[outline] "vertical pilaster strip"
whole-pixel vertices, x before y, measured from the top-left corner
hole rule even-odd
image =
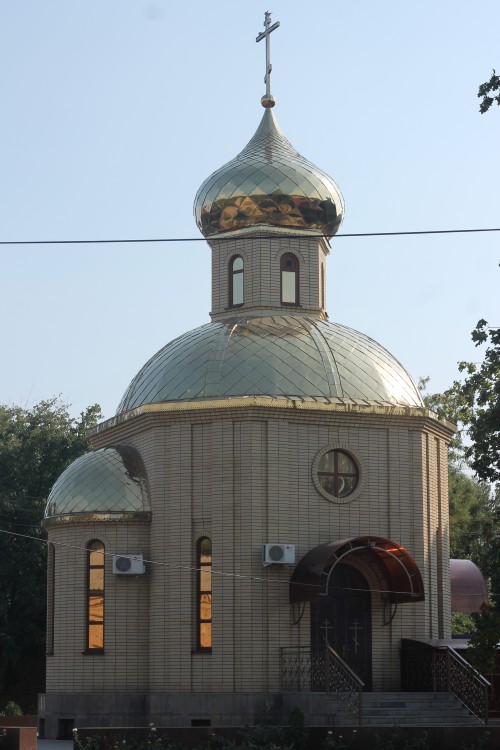
[[[437,469],[437,527],[436,542],[437,564],[437,596],[438,618],[438,638],[444,638],[443,584],[443,533],[442,510],[442,481],[441,476],[442,470],[441,463],[440,440],[435,437],[436,471]]]

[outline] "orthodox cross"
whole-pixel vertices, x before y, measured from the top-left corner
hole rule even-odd
[[[265,31],[260,33],[256,38],[256,42],[258,42],[265,38],[266,40],[266,74],[264,80],[266,87],[266,93],[261,102],[264,107],[273,107],[275,103],[275,98],[271,95],[270,86],[270,78],[272,67],[270,60],[270,34],[281,25],[279,21],[271,25],[271,12],[266,11],[264,25]]]
[[[329,642],[329,635],[328,631],[332,630],[333,631],[334,630],[334,626],[330,624],[330,622],[325,617],[325,619],[322,626],[320,626],[320,630],[324,630],[325,632],[325,636],[324,634],[325,640],[328,644]]]
[[[354,631],[353,636],[354,649],[354,653],[357,654],[358,652],[359,642],[357,638],[358,632],[362,630],[363,629],[360,625],[356,619],[353,624],[349,629]]]

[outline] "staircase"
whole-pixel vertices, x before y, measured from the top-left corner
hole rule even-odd
[[[362,698],[362,725],[372,727],[415,726],[419,727],[446,726],[481,726],[482,722],[469,712],[452,693],[406,692],[398,692],[370,693],[364,692]],[[352,717],[345,713],[341,703],[335,696],[331,695],[336,726],[354,726]]]

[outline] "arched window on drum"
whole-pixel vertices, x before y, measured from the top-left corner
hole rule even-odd
[[[281,258],[280,262],[281,304],[285,305],[299,305],[299,263],[297,257],[291,253],[286,253]]]
[[[229,307],[237,307],[242,305],[244,300],[244,262],[241,256],[238,255],[231,258],[229,268]]]

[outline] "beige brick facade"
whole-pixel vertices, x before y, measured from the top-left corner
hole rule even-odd
[[[95,448],[119,444],[135,445],[143,458],[149,479],[153,522],[59,523],[49,527],[49,539],[55,543],[54,618],[54,651],[47,658],[47,693],[197,694],[277,694],[280,690],[280,648],[306,646],[310,641],[309,604],[299,624],[294,624],[296,605],[289,604],[289,582],[293,565],[262,566],[262,545],[267,542],[295,544],[297,560],[318,544],[369,534],[386,537],[405,547],[417,562],[425,585],[425,602],[400,604],[389,624],[382,595],[372,591],[372,669],[374,690],[399,689],[399,653],[401,637],[439,638],[450,636],[446,446],[450,430],[422,408],[326,405],[306,406],[285,402],[278,408],[259,399],[229,402],[148,406],[102,425],[93,438]],[[143,553],[148,562],[145,576],[120,577],[111,573],[111,556],[106,561],[105,653],[85,655],[85,546],[94,538],[104,542],[107,553]],[[311,473],[316,455],[325,446],[345,448],[355,456],[361,469],[361,493],[352,501],[337,505],[318,494]],[[196,653],[196,540],[207,534],[213,541],[213,652]],[[353,555],[348,564],[359,566],[370,584],[370,573]],[[185,703],[184,724],[194,714]]]

